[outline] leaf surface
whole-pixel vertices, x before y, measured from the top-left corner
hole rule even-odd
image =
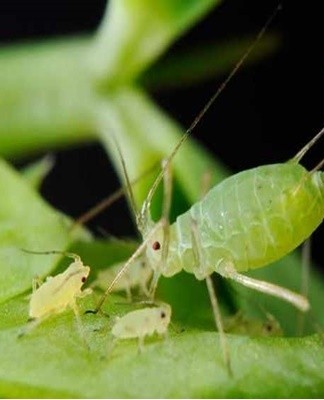
[[[0,302],[19,294],[31,287],[33,278],[38,277],[42,278],[48,275],[54,268],[58,260],[59,256],[47,256],[27,254],[22,249],[34,251],[65,250],[77,237],[84,236],[86,232],[78,230],[73,233],[70,232],[70,220],[62,214],[50,207],[30,186],[26,180],[22,177],[5,162],[0,160],[0,184],[3,189],[0,198]]]

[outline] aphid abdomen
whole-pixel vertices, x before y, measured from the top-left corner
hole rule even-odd
[[[78,262],[73,262],[64,272],[49,279],[34,292],[31,297],[29,309],[29,314],[30,318],[42,318],[52,314],[58,313],[63,311],[74,302],[75,298],[81,294],[81,288],[90,271],[89,267],[83,265]]]
[[[166,334],[171,318],[172,311],[170,305],[164,303],[159,307],[141,309],[130,312],[117,320],[117,321],[113,327],[111,332],[114,337],[118,339],[145,338],[143,337],[153,335],[155,332],[159,334]]]
[[[185,213],[178,217],[177,222],[171,226],[170,245],[167,268],[162,274],[168,276],[181,265],[183,269],[194,274],[199,279],[203,279],[213,271],[218,271],[223,261],[233,263],[237,271],[244,271],[264,266],[284,256],[304,241],[316,228],[322,221],[324,213],[324,189],[320,171],[311,174],[300,165],[292,162],[288,163],[263,166],[242,172],[232,176],[213,188],[204,198]],[[199,234],[202,253],[203,265],[198,265],[192,247],[192,224],[194,220]]]

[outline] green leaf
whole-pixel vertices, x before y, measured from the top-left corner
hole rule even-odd
[[[85,235],[85,231],[70,232],[71,221],[60,213],[52,209],[30,186],[22,177],[7,164],[0,160],[0,184],[3,189],[0,198],[0,303],[23,292],[31,287],[33,278],[46,276],[53,270],[57,262],[58,257],[27,254],[21,250],[25,249],[35,251],[63,250],[77,238]]]
[[[232,39],[222,43],[211,43],[207,44],[203,43],[196,47],[180,51],[172,55],[167,55],[145,72],[141,78],[141,82],[144,86],[154,90],[166,90],[180,88],[200,83],[228,72],[242,56],[244,51],[250,46],[253,41],[252,37]],[[267,34],[260,42],[257,47],[246,60],[245,67],[264,59],[274,53],[280,45],[280,38],[274,34]]]
[[[54,160],[52,156],[47,155],[39,160],[30,164],[23,168],[22,173],[27,180],[34,189],[39,189],[44,179],[51,170],[54,164]]]
[[[256,398],[321,397],[324,390],[323,370],[324,366],[323,342],[321,336],[315,335],[301,338],[251,337],[239,335],[227,335],[230,348],[233,376],[229,376],[224,365],[218,334],[214,332],[211,312],[206,314],[200,294],[192,287],[198,298],[194,298],[200,306],[193,311],[187,304],[188,311],[179,313],[174,305],[174,297],[169,298],[173,308],[173,326],[170,326],[168,339],[164,340],[155,336],[147,339],[143,353],[139,355],[136,340],[120,341],[113,346],[110,330],[115,318],[139,307],[135,304],[127,304],[121,296],[111,295],[104,308],[109,315],[82,314],[85,310],[92,309],[100,297],[98,293],[79,300],[84,334],[90,349],[87,349],[78,333],[72,310],[50,317],[23,338],[17,338],[26,323],[28,311],[28,301],[24,295],[0,304],[0,397],[28,397],[101,398],[147,398],[245,397]],[[109,262],[119,261],[122,256],[127,257],[133,244],[121,244],[115,260],[113,255],[119,244],[100,243],[78,243],[77,248],[86,263],[104,264],[104,253],[109,254]],[[174,279],[164,279],[163,286],[173,285]],[[177,296],[181,296],[180,287]]]
[[[97,40],[94,44],[92,62],[94,74],[107,85],[116,87],[129,82],[135,78],[151,63],[177,38],[196,22],[213,7],[219,4],[220,0],[157,0],[153,2],[149,0],[113,0],[109,3],[98,33]]]

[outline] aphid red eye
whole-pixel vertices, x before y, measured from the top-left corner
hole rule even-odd
[[[166,316],[165,312],[163,310],[160,315],[162,317],[160,318],[165,318]]]
[[[82,283],[86,282],[87,278],[88,277],[83,276],[85,277],[82,277],[81,282],[82,280]]]
[[[160,243],[157,241],[153,243],[152,248],[154,250],[159,250],[161,247]]]

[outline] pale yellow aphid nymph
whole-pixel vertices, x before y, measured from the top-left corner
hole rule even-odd
[[[123,276],[119,280],[113,288],[112,292],[118,292],[125,291],[129,300],[131,300],[131,290],[134,289],[139,288],[141,293],[148,295],[148,284],[152,276],[153,271],[150,265],[144,261],[142,257],[135,261],[131,268],[127,270]],[[91,286],[100,288],[105,290],[107,286],[111,284],[117,274],[124,264],[124,262],[120,262],[115,264],[108,268],[100,271],[99,272],[96,279]]]
[[[155,333],[162,335],[166,335],[171,319],[171,306],[164,303],[157,307],[148,307],[130,312],[120,318],[118,318],[112,329],[111,333],[117,340],[122,339],[132,339],[137,338],[139,342],[139,350],[141,350],[145,337],[153,335]]]
[[[39,324],[45,319],[54,314],[58,314],[64,311],[69,307],[72,309],[77,319],[80,334],[83,340],[83,334],[79,317],[78,307],[76,301],[77,298],[86,296],[92,292],[91,288],[82,291],[82,287],[87,280],[90,272],[90,267],[84,265],[80,257],[76,254],[57,251],[39,252],[24,250],[26,252],[33,254],[62,254],[74,260],[65,271],[54,276],[47,277],[45,282],[41,284],[37,288],[37,282],[33,281],[33,292],[30,298],[29,309],[29,321],[31,321],[26,330],[19,335],[22,336]]]
[[[68,306],[74,309],[76,305],[75,301],[77,297],[82,297],[90,292],[88,291],[82,292],[82,286],[86,281],[90,272],[90,267],[84,266],[79,256],[75,255],[75,259],[65,271],[53,277],[49,276],[44,283],[33,292],[30,300],[29,311],[29,317],[32,319],[44,318],[52,314],[62,313]]]

